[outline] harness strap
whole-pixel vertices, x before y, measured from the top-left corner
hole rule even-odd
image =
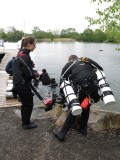
[[[102,85],[101,83],[100,88],[108,87],[111,86],[107,83],[103,84]]]
[[[98,82],[102,80],[106,80],[106,76],[105,78],[104,76],[98,80]]]
[[[113,92],[111,91],[104,91],[103,93],[103,97],[107,96],[108,95],[113,95]]]
[[[68,93],[66,97],[65,95],[66,99],[69,95],[72,95],[75,93],[71,93],[69,94]]]
[[[64,76],[67,72],[76,62],[81,61],[81,59],[78,59],[72,63],[65,71],[61,76],[61,78],[62,80]]]
[[[72,86],[69,84],[68,84],[64,85],[65,86],[61,89],[63,89],[67,86]]]
[[[28,70],[31,76],[33,75],[30,69],[25,62],[21,57],[22,56],[18,56],[19,63],[20,61]],[[24,55],[25,55],[25,54],[24,53]],[[21,67],[22,67],[22,66],[21,65]]]

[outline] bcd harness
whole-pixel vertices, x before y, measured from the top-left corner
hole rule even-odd
[[[98,69],[95,65],[91,65],[93,64],[85,57],[80,58],[82,59],[78,59],[71,64],[64,72],[61,76],[61,80],[64,80],[64,75],[70,70],[72,66],[76,64],[78,62],[89,63],[88,64],[92,66],[90,67],[93,67],[97,69]],[[85,76],[82,77],[83,79],[81,83],[79,82],[75,82],[77,83],[81,86],[79,87],[84,87],[84,88],[88,87],[91,83],[92,82],[94,82],[95,78],[95,77],[91,77],[92,76],[88,77],[83,77]],[[69,76],[68,78],[70,81],[71,76]],[[83,68],[80,72],[82,71],[82,73],[84,73],[86,72],[83,72]],[[82,63],[81,64],[82,67]],[[97,77],[96,75],[96,79]],[[73,82],[72,83],[73,85]]]
[[[92,83],[90,83],[90,79],[88,76],[88,79],[85,79],[86,81],[85,85],[79,84],[77,84],[78,89],[77,90],[77,95],[76,95],[78,99],[79,95],[79,91],[81,90],[81,86],[83,90],[84,89],[86,90],[86,98],[82,101],[81,106],[82,108],[87,109],[87,106],[88,108],[89,104],[93,104],[94,102],[94,101],[91,97],[90,99],[90,94],[91,94],[89,90],[89,88],[88,90],[84,88],[87,88],[88,88],[90,84]],[[97,69],[97,67],[93,65],[89,62],[87,58],[83,57],[80,59],[78,59],[71,64],[65,71],[61,76],[61,80],[64,81],[65,79],[64,80],[64,75],[69,71],[71,67],[77,63],[79,61],[83,62],[84,63],[88,63],[92,66]],[[71,80],[70,82],[73,87],[73,83]],[[69,80],[69,77],[68,78]]]

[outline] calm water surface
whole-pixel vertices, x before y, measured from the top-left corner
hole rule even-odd
[[[37,70],[41,70],[44,68],[46,68],[51,77],[55,77],[57,82],[59,82],[59,79],[61,71],[66,62],[67,62],[69,55],[74,54],[75,54],[79,57],[84,56],[86,56],[94,60],[101,65],[104,69],[107,80],[114,94],[116,100],[116,104],[114,106],[110,107],[105,107],[103,102],[101,101],[97,104],[103,109],[112,110],[116,111],[120,111],[120,63],[120,52],[119,52],[115,50],[117,46],[116,44],[95,43],[91,43],[73,42],[63,42],[52,42],[48,43],[44,42],[42,43],[38,43],[35,50],[31,55],[31,56],[34,61],[36,65],[35,64]]]

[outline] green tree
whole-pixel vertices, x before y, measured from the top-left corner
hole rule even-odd
[[[82,33],[80,33],[78,39],[76,40],[81,41],[83,41],[84,37],[84,34]]]
[[[90,17],[86,17],[90,24],[90,25],[99,24],[104,30],[104,31],[108,30],[112,32],[110,33],[115,33],[112,35],[114,35],[116,42],[120,42],[120,0],[92,0],[90,1],[94,3],[96,2],[98,4],[99,8],[97,9],[96,10],[97,16],[98,14],[98,19],[94,19]],[[107,7],[102,10],[100,10],[100,6],[103,3],[108,4]]]
[[[1,28],[0,31],[0,39],[4,39],[2,40],[7,41],[7,35],[4,30],[4,29]]]
[[[53,36],[54,34],[54,38],[59,38],[60,36],[60,31],[58,30],[54,30],[55,31],[52,31]]]
[[[66,29],[61,30],[60,37],[63,38],[69,38],[78,39],[79,35],[74,28],[67,28],[69,29],[64,30]]]
[[[7,34],[7,40],[11,42],[16,42],[21,39],[24,35],[24,32],[22,31],[16,30],[14,26],[13,27],[9,27]]]
[[[60,35],[61,38],[66,38],[67,37],[67,33],[65,29],[62,29]]]
[[[38,39],[42,39],[47,38],[47,36],[46,32],[45,32],[39,29],[41,28],[38,27],[36,25],[32,31],[32,34],[34,38]]]
[[[85,29],[82,35],[82,37],[83,41],[87,42],[91,42],[94,41],[94,34],[93,30],[88,28],[89,29]]]
[[[105,32],[107,38],[107,42],[111,42],[115,43],[116,41],[116,37],[114,31],[110,30],[111,29],[107,29]]]
[[[53,30],[48,30],[50,31],[46,32],[46,38],[50,38],[52,41],[54,39],[54,35],[52,31]]]
[[[96,29],[94,33],[94,41],[97,42],[102,42],[106,40],[106,38],[107,38],[105,33],[100,29]]]

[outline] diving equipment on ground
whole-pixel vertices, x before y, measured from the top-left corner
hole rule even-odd
[[[5,95],[6,99],[10,99],[14,98],[12,91],[13,85],[13,80],[9,79],[8,78],[7,83],[6,94]]]
[[[68,104],[69,104],[69,108],[74,116],[81,114],[82,110],[82,109],[79,102],[77,97],[76,96],[72,87],[69,81],[65,80],[64,79],[60,87],[62,88],[64,95]]]
[[[109,105],[111,105],[115,103],[115,99],[112,91],[106,79],[106,77],[103,71],[97,69],[96,71],[98,82],[98,86],[99,84],[101,94],[103,98],[104,104],[108,106]]]
[[[5,94],[6,99],[13,99],[14,97],[13,98],[13,93],[12,92],[8,92],[8,90]]]
[[[51,78],[50,81],[50,85],[47,87],[46,92],[44,99],[45,109],[46,112],[52,110],[54,108],[57,101],[57,96],[58,98],[57,94],[57,90],[58,82],[57,84],[55,78]]]

